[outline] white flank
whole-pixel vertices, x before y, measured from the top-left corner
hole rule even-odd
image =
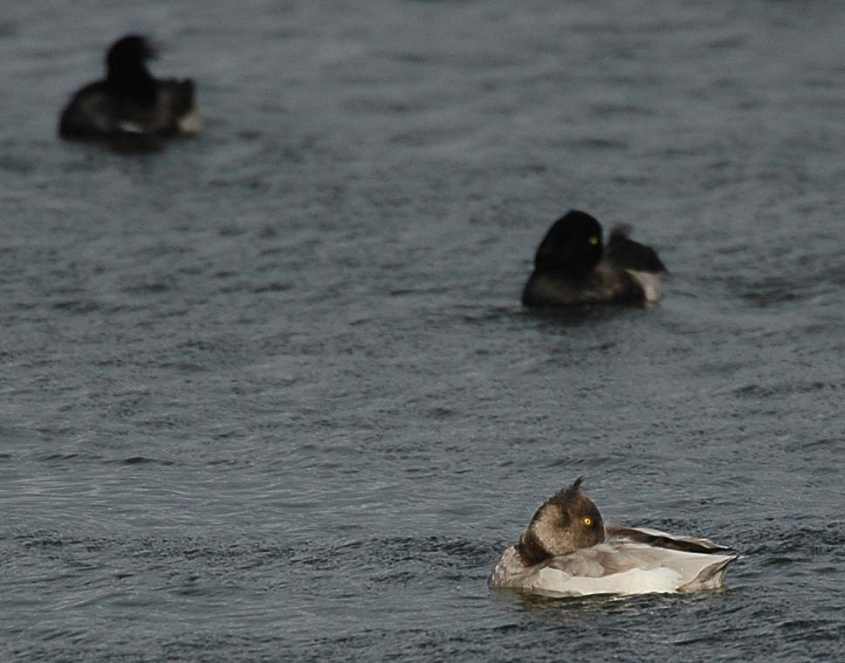
[[[662,296],[662,279],[660,275],[655,273],[638,271],[629,269],[627,271],[640,285],[644,291],[645,297],[647,303],[654,303],[660,300]]]
[[[610,594],[627,595],[651,593],[672,593],[678,591],[682,580],[681,574],[669,568],[662,567],[648,570],[636,569],[601,577],[593,577],[573,576],[557,569],[550,568],[542,569],[537,575],[536,584],[532,582],[532,587],[537,593],[566,596],[581,596],[597,594]]]
[[[178,123],[179,131],[184,134],[198,134],[202,128],[202,120],[198,110],[194,107],[190,112],[179,118]]]
[[[121,121],[118,125],[121,131],[128,133],[139,134],[145,134],[144,128],[139,125],[135,123],[127,121]]]

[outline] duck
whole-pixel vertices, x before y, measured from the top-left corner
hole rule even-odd
[[[728,565],[740,556],[732,549],[716,544],[706,538],[678,536],[649,528],[625,527],[606,527],[598,507],[582,490],[583,476],[549,498],[537,509],[517,544],[506,547],[487,580],[492,589],[504,588],[551,597],[568,597],[606,594],[623,596],[653,593],[686,593],[724,588]]]
[[[535,253],[534,269],[523,290],[522,302],[525,307],[553,307],[584,304],[625,304],[650,305],[660,300],[663,292],[662,276],[668,271],[653,248],[630,239],[631,228],[627,225],[618,225],[611,230],[606,247],[603,241],[602,225],[591,215],[581,210],[569,210],[550,227]]]
[[[157,79],[148,71],[147,62],[157,56],[156,48],[145,35],[128,34],[114,41],[107,51],[105,60],[106,78],[88,84],[75,92],[61,112],[58,129],[59,137],[68,140],[115,140],[137,138],[158,139],[176,136],[193,136],[201,130],[201,122],[196,103],[194,82],[190,79]]]

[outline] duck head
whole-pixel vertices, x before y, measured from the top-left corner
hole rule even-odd
[[[155,97],[155,82],[146,65],[147,61],[156,57],[156,51],[150,40],[141,35],[131,34],[119,39],[111,45],[106,54],[106,82],[117,92],[140,101],[153,102]]]
[[[576,480],[570,487],[563,489],[543,503],[534,514],[527,529],[520,539],[517,549],[527,565],[533,565],[549,558],[569,554],[578,549],[596,545],[605,541],[605,530],[602,517],[596,505],[581,491],[582,477]]]
[[[555,222],[544,237],[535,254],[535,271],[557,273],[569,278],[578,279],[585,277],[600,261],[603,253],[602,228],[596,219],[583,211],[571,210]]]

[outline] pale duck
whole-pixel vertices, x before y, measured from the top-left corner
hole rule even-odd
[[[630,595],[635,594],[689,592],[724,588],[727,566],[739,557],[734,551],[703,538],[677,536],[646,528],[605,527],[599,508],[581,491],[582,477],[572,485],[558,492],[539,507],[517,544],[506,549],[488,578],[491,588],[510,588],[530,593],[556,597],[604,594]]]

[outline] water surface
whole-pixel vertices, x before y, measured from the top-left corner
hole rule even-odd
[[[549,2],[378,0],[360,5],[303,1],[283,3],[148,3],[131,9],[86,1],[65,6],[37,2],[8,8],[0,24],[0,67],[7,89],[0,139],[0,391],[0,604],[3,659],[27,661],[200,660],[651,660],[831,660],[844,651],[842,502],[843,282],[845,8],[838,3]],[[743,552],[724,593],[615,600],[538,601],[487,591],[485,578],[502,547],[514,541],[540,501],[581,474],[608,521],[708,535]],[[130,156],[55,140],[57,113],[74,87],[97,76],[106,44],[128,30],[149,32],[164,45],[155,73],[196,77],[206,134],[152,155]],[[657,247],[672,273],[664,302],[652,309],[597,310],[563,317],[534,316],[518,305],[535,246],[553,220],[570,206],[589,210],[606,224],[631,222],[637,238]]]

